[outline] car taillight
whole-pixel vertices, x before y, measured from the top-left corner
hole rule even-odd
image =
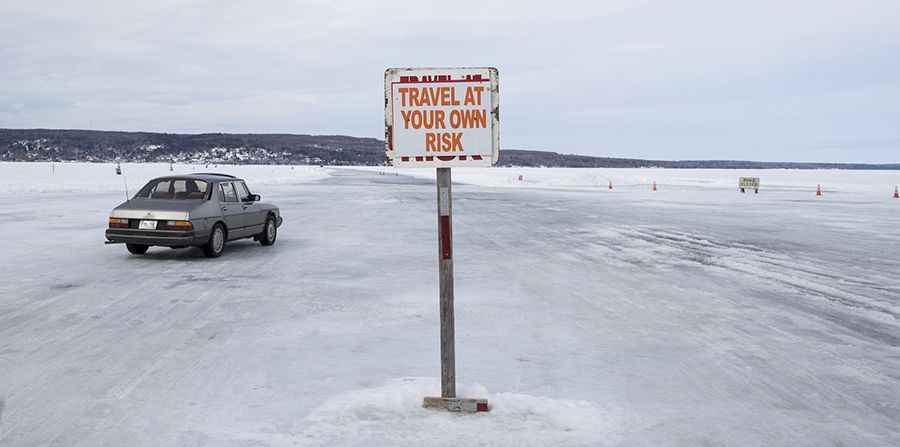
[[[110,217],[109,220],[109,228],[128,228],[129,226],[129,220],[127,219]]]
[[[189,221],[178,220],[174,221],[170,220],[171,221],[165,221],[165,228],[172,230],[192,230],[194,225]]]

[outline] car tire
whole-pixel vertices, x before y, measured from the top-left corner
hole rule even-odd
[[[148,245],[138,244],[133,244],[127,243],[126,248],[131,254],[138,255],[144,255],[148,251],[149,247]]]
[[[264,246],[270,246],[274,244],[276,240],[277,236],[277,226],[276,221],[274,216],[270,215],[267,219],[262,233],[258,237],[259,242]]]
[[[226,233],[223,225],[217,222],[210,233],[209,241],[202,247],[205,256],[213,258],[221,256],[223,253],[226,240]]]

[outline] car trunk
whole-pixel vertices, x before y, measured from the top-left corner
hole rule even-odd
[[[113,210],[111,217],[133,219],[156,220],[189,220],[190,212],[195,208],[203,204],[203,200],[172,200],[150,199],[133,199],[120,205]]]

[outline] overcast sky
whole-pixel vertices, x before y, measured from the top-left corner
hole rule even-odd
[[[500,70],[502,147],[597,155],[667,159],[733,159],[858,162],[900,162],[900,3],[896,1],[561,1],[511,2],[469,1],[260,1],[252,2],[161,0],[140,2],[7,0],[0,4],[0,128],[73,128],[175,132],[275,132],[383,137],[383,72],[386,67],[439,66],[495,66]]]

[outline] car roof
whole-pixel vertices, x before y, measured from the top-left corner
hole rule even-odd
[[[227,174],[213,173],[191,173],[193,174],[173,175],[155,178],[154,180],[167,179],[189,179],[200,180],[212,183],[227,181],[242,181],[242,179]]]

